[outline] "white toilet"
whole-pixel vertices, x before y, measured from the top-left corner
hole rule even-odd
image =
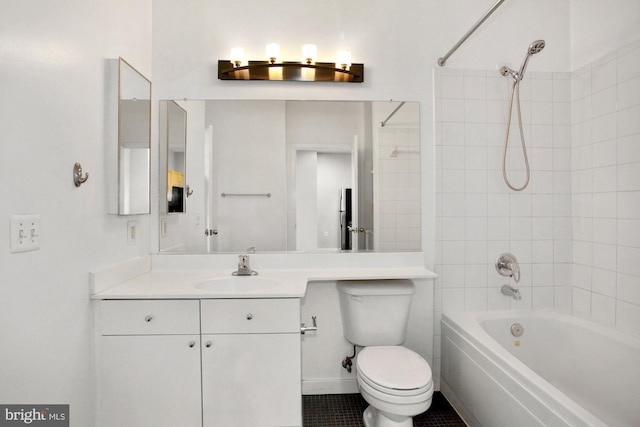
[[[372,281],[338,281],[337,285],[345,338],[354,345],[366,347],[358,353],[356,363],[358,386],[363,397],[370,405],[363,414],[365,427],[413,427],[413,417],[425,411],[430,407],[434,389],[430,366],[420,355],[402,346],[406,335],[406,329],[411,301],[416,288],[410,280],[374,280]]]

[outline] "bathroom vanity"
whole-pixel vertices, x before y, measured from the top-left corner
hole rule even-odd
[[[277,299],[108,300],[101,301],[100,374],[102,426],[221,426],[246,425],[301,426],[300,305],[298,298]]]
[[[346,279],[435,277],[433,273],[423,268],[351,268],[341,269],[260,271],[260,276],[230,278],[230,271],[150,271],[103,290],[95,290],[93,296],[96,308],[96,344],[100,427],[132,426],[143,427],[286,426],[302,426],[301,320],[300,307],[309,281]]]

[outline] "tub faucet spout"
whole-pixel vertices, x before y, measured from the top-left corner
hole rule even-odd
[[[518,289],[513,288],[511,285],[507,284],[503,285],[501,289],[501,293],[507,296],[509,296],[517,300],[521,300],[521,295]]]

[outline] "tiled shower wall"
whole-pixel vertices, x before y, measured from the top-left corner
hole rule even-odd
[[[512,79],[500,75],[497,71],[438,69],[435,74],[436,148],[436,272],[440,275],[436,281],[436,319],[434,367],[437,373],[439,366],[440,319],[442,311],[492,310],[514,308],[557,308],[569,310],[571,297],[572,226],[571,209],[571,82],[569,73],[528,73],[520,85],[521,111],[531,170],[530,185],[520,193],[509,190],[502,178],[502,160]],[[517,110],[514,102],[507,166],[513,185],[520,186],[525,180],[523,157],[517,121]],[[512,252],[520,262],[521,280],[517,285],[510,279],[500,276],[494,268],[495,259],[503,252]],[[501,294],[500,287],[509,282],[520,290],[523,299],[515,300]]]
[[[640,42],[619,50],[574,72],[571,78],[573,139],[573,278],[572,299],[574,312],[640,335]]]
[[[380,171],[378,184],[380,205],[380,234],[378,244],[378,250],[419,250],[421,236],[420,229],[421,225],[420,206],[420,137],[418,128],[403,128],[383,127],[379,130],[379,143],[377,153]]]
[[[436,219],[437,223],[436,302],[434,377],[439,378],[440,354],[440,318],[443,311],[487,310],[524,307],[564,309],[640,336],[640,41],[614,52],[572,73],[528,73],[521,85],[522,116],[532,172],[530,186],[520,193],[508,190],[502,179],[501,162],[508,113],[510,80],[493,71],[438,69],[434,77],[436,122]],[[501,295],[499,286],[510,281],[498,275],[493,265],[496,257],[503,252],[511,252],[520,260],[523,279],[516,285],[522,293],[522,300],[517,301]],[[523,182],[524,174],[517,127],[512,124],[507,164],[516,186]]]

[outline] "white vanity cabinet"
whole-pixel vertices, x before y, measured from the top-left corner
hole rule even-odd
[[[215,427],[251,427],[302,426],[301,384],[300,301],[297,297],[268,299],[116,300],[100,301],[100,341],[98,345],[100,401],[99,427]]]
[[[218,299],[201,301],[203,427],[253,426],[257,427],[302,426],[301,385],[300,299],[243,299],[225,300]]]
[[[201,427],[201,394],[199,300],[177,300],[119,301],[101,301],[100,341],[98,345],[100,400],[100,427],[134,426],[139,427]]]

